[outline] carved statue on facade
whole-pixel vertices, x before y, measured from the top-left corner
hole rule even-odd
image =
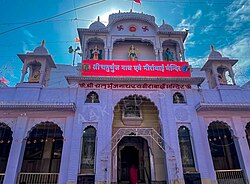
[[[218,74],[218,78],[219,84],[223,85],[227,85],[227,80],[224,78],[226,77],[224,77],[220,74]]]
[[[29,78],[28,82],[33,83],[38,83],[40,80],[40,67],[37,66],[33,68],[33,72],[30,78]]]
[[[130,61],[137,61],[137,53],[135,49],[134,45],[131,45],[130,49],[128,53],[128,56]]]
[[[95,49],[91,49],[90,52],[90,59],[97,60],[102,59],[102,50],[98,48],[97,44],[94,48]]]
[[[167,61],[174,61],[174,57],[172,52],[171,52],[169,48],[167,48],[165,52],[165,57]]]

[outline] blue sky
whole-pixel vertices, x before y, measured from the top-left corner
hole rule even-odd
[[[103,23],[106,24],[109,13],[121,11],[124,12],[130,10],[132,4],[130,0],[107,0],[98,4],[69,13],[50,20],[2,34],[4,32],[16,27],[32,22],[44,19],[90,3],[96,2],[99,0],[37,0],[33,1],[29,0],[14,0],[10,1],[4,0],[0,0],[0,79],[3,75],[9,82],[8,86],[14,86],[20,79],[22,63],[16,55],[32,51],[40,44],[42,40],[47,41],[45,45],[57,64],[72,64],[72,56],[68,52],[68,46],[76,46],[74,41],[77,36],[77,27],[82,28],[86,28],[100,16]],[[189,35],[185,43],[186,53],[186,60],[196,67],[202,66],[205,62],[210,51],[210,43],[225,56],[238,59],[239,61],[235,67],[236,81],[240,86],[250,80],[250,0],[203,0],[199,1],[195,0],[141,0],[143,5],[134,4],[134,12],[141,12],[155,16],[157,25],[161,25],[163,19],[176,30],[189,29]],[[80,62],[82,58],[78,57],[76,61]]]

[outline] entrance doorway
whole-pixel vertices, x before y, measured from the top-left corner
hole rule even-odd
[[[142,182],[144,183],[147,181],[151,181],[150,167],[149,150],[148,144],[146,140],[144,138],[140,137],[129,136],[123,138],[118,145],[118,170],[117,168],[118,183],[128,183],[130,178],[129,171],[132,165],[133,165],[137,168],[137,172],[138,182]]]

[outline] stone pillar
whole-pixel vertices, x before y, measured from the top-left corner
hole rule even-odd
[[[71,143],[72,129],[74,121],[72,120],[74,120],[72,116],[68,116],[70,117],[67,117],[65,125],[65,129],[63,133],[64,141],[61,160],[60,167],[60,169],[58,183],[61,184],[65,184],[67,181],[67,175],[69,166],[70,158]]]
[[[218,79],[218,73],[216,68],[214,67],[216,66],[212,66],[212,69],[213,77],[216,83],[215,82],[216,86],[220,85],[220,83]]]
[[[160,60],[159,59],[159,55],[158,50],[155,50],[156,61]]]
[[[159,51],[159,55],[160,61],[163,61],[163,50],[161,48]]]
[[[105,60],[108,60],[108,48],[105,48]]]
[[[113,59],[112,52],[113,49],[111,48],[109,48],[109,60],[112,60]]]
[[[102,99],[103,103],[102,103],[100,115],[98,118],[97,143],[96,141],[96,157],[95,162],[96,166],[95,183],[98,184],[106,184],[104,183],[110,184],[112,179],[111,177],[110,179],[111,173],[111,168],[112,168],[111,164],[111,160],[113,157],[113,155],[111,155],[111,145],[112,132],[113,114],[112,97],[112,90],[101,90],[100,92],[102,95]]]
[[[21,81],[19,82],[23,83],[24,81],[25,76],[27,73],[27,65],[25,63],[27,62],[24,62],[23,68],[22,71]]]
[[[250,161],[249,146],[247,140],[245,129],[246,128],[246,124],[244,125],[240,125],[240,124],[242,121],[240,117],[233,117],[233,123],[238,126],[234,126],[235,130],[235,137],[236,137],[234,141],[236,146],[238,156],[241,168],[243,171],[245,175],[248,184],[250,181]]]
[[[172,94],[170,90],[166,90],[165,92],[164,90],[164,95],[161,95],[160,100],[160,108],[159,110],[162,127],[163,137],[168,145],[165,145],[165,148],[167,151],[166,155],[165,153],[166,159],[166,163],[167,167],[166,169],[167,183],[175,183],[184,184],[182,167],[181,157],[179,149],[179,145],[177,131],[177,127],[174,114],[174,109],[170,107],[166,108],[166,104],[172,104]]]
[[[191,130],[190,131],[192,146],[193,153],[195,161],[195,165],[198,172],[200,173],[201,177],[203,183],[216,183],[216,178],[213,165],[213,162],[209,145],[208,138],[207,130],[207,126],[203,120],[202,118],[198,118],[196,110],[195,111],[196,100],[192,100],[195,98],[199,98],[199,95],[194,95],[192,91],[186,91],[187,101],[190,107],[187,109],[191,109],[190,110]]]
[[[208,132],[207,134],[208,124],[204,121],[203,117],[196,117],[198,118],[195,126],[193,132],[196,132],[193,134],[194,138],[194,144],[195,152],[197,156],[197,164],[203,183],[211,183],[216,184],[217,182],[216,176],[213,164],[213,161],[209,144],[208,139]],[[198,126],[200,127],[195,127]]]
[[[234,77],[234,73],[232,69],[232,66],[229,70],[229,75],[231,78],[234,86],[235,84],[236,86],[235,78]]]
[[[13,139],[9,155],[7,166],[6,170],[3,184],[12,184],[17,183],[17,178],[19,173],[21,169],[24,152],[26,143],[24,139],[26,135],[26,126],[28,119],[26,116],[20,116],[17,118],[17,122],[14,129],[13,134]]]
[[[79,171],[80,156],[81,150],[82,131],[82,125],[80,121],[78,120],[79,116],[78,117],[79,112],[74,113],[76,114],[74,118],[73,129],[72,131],[74,132],[69,141],[70,141],[71,147],[70,152],[69,150],[69,155],[68,159],[69,161],[67,175],[67,184],[76,184]],[[60,182],[59,184],[61,184]],[[63,158],[62,159],[63,161]]]

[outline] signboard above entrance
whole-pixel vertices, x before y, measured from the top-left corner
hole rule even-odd
[[[146,61],[131,61],[111,60],[83,60],[82,65],[82,76],[116,76],[120,77],[125,76],[137,77],[135,76],[146,77],[189,77],[191,76],[190,69],[188,62],[180,62]]]

